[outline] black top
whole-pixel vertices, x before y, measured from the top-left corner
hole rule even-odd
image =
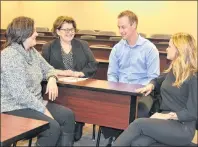
[[[172,86],[172,85],[175,81],[175,77],[172,72],[168,72],[170,73],[160,75],[159,77],[151,81],[155,86],[155,89],[159,89],[160,87],[160,93],[162,98],[161,107],[162,110],[167,111],[175,112],[177,115],[179,121],[184,123],[187,122],[194,122],[190,124],[196,125],[195,124],[197,117],[197,75],[192,76],[185,81],[184,82],[179,89],[175,86]]]
[[[97,70],[97,66],[98,64],[94,57],[94,56],[92,52],[89,47],[87,42],[77,39],[74,38],[71,42],[72,47],[73,59],[73,70],[77,71],[82,72],[84,73],[86,77],[93,77],[95,74]],[[64,70],[65,68],[63,61],[63,59],[61,53],[61,46],[59,38],[54,40],[44,45],[42,49],[42,54],[43,56],[49,64],[53,66],[54,68]]]
[[[69,53],[64,52],[63,48],[61,46],[61,54],[62,56],[65,69],[66,70],[73,70],[73,54],[71,49]]]

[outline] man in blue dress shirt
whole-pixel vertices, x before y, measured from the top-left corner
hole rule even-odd
[[[109,58],[108,77],[108,81],[119,82],[133,84],[139,84],[146,85],[153,79],[159,76],[160,72],[160,67],[159,54],[158,50],[154,44],[148,40],[140,36],[137,31],[138,19],[136,15],[132,11],[127,10],[122,12],[118,15],[118,25],[119,31],[122,37],[122,39],[114,46],[112,50]],[[151,95],[146,97],[142,97],[139,101],[138,108],[138,117],[149,117],[149,112],[151,108],[153,101]],[[109,138],[111,143],[113,136],[117,137],[121,131],[109,128],[103,127],[101,128],[105,138]]]

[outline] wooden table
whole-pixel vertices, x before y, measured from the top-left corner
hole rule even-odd
[[[131,122],[136,118],[137,114],[136,112],[138,99],[137,101],[138,94],[134,90],[144,86],[137,84],[127,84],[114,82],[110,82],[102,80],[88,79],[84,81],[75,82],[71,83],[63,82],[59,81],[59,96],[54,102],[64,106],[68,107],[74,111],[76,121],[99,125],[99,126],[103,126],[121,129],[125,129],[129,124]],[[44,99],[48,99],[48,95],[44,95]],[[45,92],[45,87],[44,90]]]
[[[1,146],[6,146],[16,142],[20,140],[27,139],[34,137],[41,132],[49,128],[49,123],[45,121],[37,120],[28,118],[20,117],[12,115],[5,114],[1,113]]]

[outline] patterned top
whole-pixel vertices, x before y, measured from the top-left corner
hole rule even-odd
[[[10,46],[1,51],[1,112],[4,112],[28,108],[36,110],[40,112],[44,113],[46,102],[44,102],[41,93],[41,81],[48,78],[50,76],[55,75],[56,70],[50,65],[46,61],[33,47],[31,50],[27,51],[20,45],[16,43],[14,43]]]
[[[63,48],[61,46],[61,53],[63,61],[65,68],[65,70],[73,70],[73,57],[72,48],[68,54],[64,52]]]

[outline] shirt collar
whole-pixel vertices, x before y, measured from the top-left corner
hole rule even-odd
[[[137,40],[135,45],[131,46],[133,47],[142,45],[145,41],[145,39],[139,35],[138,36],[138,40]],[[128,40],[123,40],[124,45],[130,46],[127,41]]]

